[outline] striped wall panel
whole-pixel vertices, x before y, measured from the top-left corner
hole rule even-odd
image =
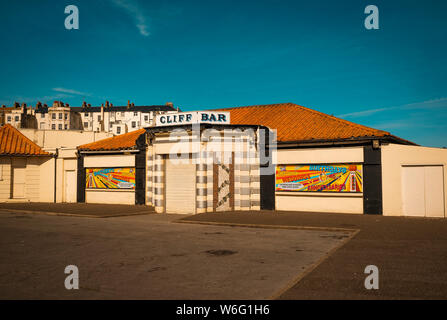
[[[153,200],[156,212],[159,213],[165,212],[164,201],[164,159],[162,155],[157,154],[154,161],[153,190]]]
[[[147,181],[146,185],[147,190],[146,203],[148,205],[153,206],[153,165],[154,161],[153,156],[153,147],[149,146],[147,150],[147,171],[146,169]]]

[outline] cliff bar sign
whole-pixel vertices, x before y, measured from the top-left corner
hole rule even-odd
[[[199,111],[197,112],[188,112],[170,113],[157,115],[155,125],[158,126],[164,126],[181,125],[198,123],[219,124],[230,124],[230,112],[217,112]]]

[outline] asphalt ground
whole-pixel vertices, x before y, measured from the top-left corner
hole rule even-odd
[[[0,210],[0,299],[204,299],[269,299],[278,297],[317,264],[348,241],[354,233],[350,231],[316,230],[238,227],[206,225],[174,222],[182,216],[177,215],[159,214],[124,216],[105,219],[10,212]],[[79,290],[67,290],[64,285],[67,276],[64,272],[67,265],[75,265],[79,271]]]
[[[337,249],[326,259],[309,272],[288,290],[279,296],[280,299],[447,299],[447,219],[437,219],[394,217],[325,213],[281,212],[257,211],[251,212],[210,213],[191,216],[175,216],[187,223],[206,223],[230,225],[241,224],[249,225],[292,226],[303,228],[337,228],[359,230],[357,234],[341,248]],[[152,213],[152,208],[143,206],[67,204],[6,203],[0,204],[0,208],[6,209],[10,213],[16,212],[53,213],[61,212],[66,214],[96,217],[104,217]],[[365,275],[364,270],[367,265],[376,265],[379,269],[379,290],[366,290],[364,286]]]
[[[150,206],[140,205],[99,204],[73,203],[47,203],[25,202],[10,202],[8,203],[0,203],[0,210],[8,210],[9,212],[26,213],[36,213],[54,215],[61,215],[85,217],[101,218],[135,215],[139,215],[155,213],[154,208]]]
[[[327,258],[311,272],[278,298],[283,299],[447,299],[447,219],[392,217],[330,213],[277,212],[262,211],[260,212],[239,212],[214,214],[210,213],[196,215],[182,218],[191,222],[212,222],[228,224],[239,224],[349,228],[361,230],[351,240]],[[379,270],[379,290],[366,290],[364,284],[365,278],[369,275],[364,273],[367,265],[376,265]]]

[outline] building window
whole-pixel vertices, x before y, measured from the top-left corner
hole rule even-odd
[[[134,121],[132,121],[132,128],[135,128],[136,126],[136,122]]]
[[[138,116],[138,112],[134,112],[134,116]]]
[[[45,122],[41,122],[40,125],[40,129],[45,129]]]
[[[18,122],[19,120],[19,116],[15,116],[15,121]]]
[[[84,117],[88,117],[89,115],[89,113],[87,111],[84,115],[86,116]]]
[[[62,120],[63,116],[62,113],[59,113],[59,120]]]
[[[64,119],[67,120],[68,119],[68,115],[66,112],[64,115]]]
[[[65,131],[66,130],[68,129],[68,125],[66,123],[64,126]]]
[[[43,113],[41,113],[41,118],[45,118],[45,114]]]
[[[149,116],[147,115],[144,116],[144,120],[146,123],[149,119]]]
[[[8,116],[7,119],[8,122],[11,122],[11,116]]]
[[[56,115],[54,112],[52,115],[52,119],[55,120],[56,119]]]
[[[59,124],[58,127],[59,130],[62,130],[62,124]]]
[[[52,124],[52,130],[55,130],[56,129],[55,124]]]
[[[120,134],[121,132],[121,127],[117,127],[117,134]]]
[[[84,128],[88,128],[88,122],[84,122]]]
[[[101,116],[99,114],[98,116],[98,122],[102,121],[101,120]]]

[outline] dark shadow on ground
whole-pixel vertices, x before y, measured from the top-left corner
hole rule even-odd
[[[42,212],[57,213],[75,215],[82,215],[96,217],[108,217],[141,214],[149,214],[155,212],[153,207],[142,205],[130,205],[108,204],[97,204],[75,203],[44,203],[26,202],[22,203],[16,202],[18,203],[0,203],[0,210],[4,209],[8,210],[21,211]]]

